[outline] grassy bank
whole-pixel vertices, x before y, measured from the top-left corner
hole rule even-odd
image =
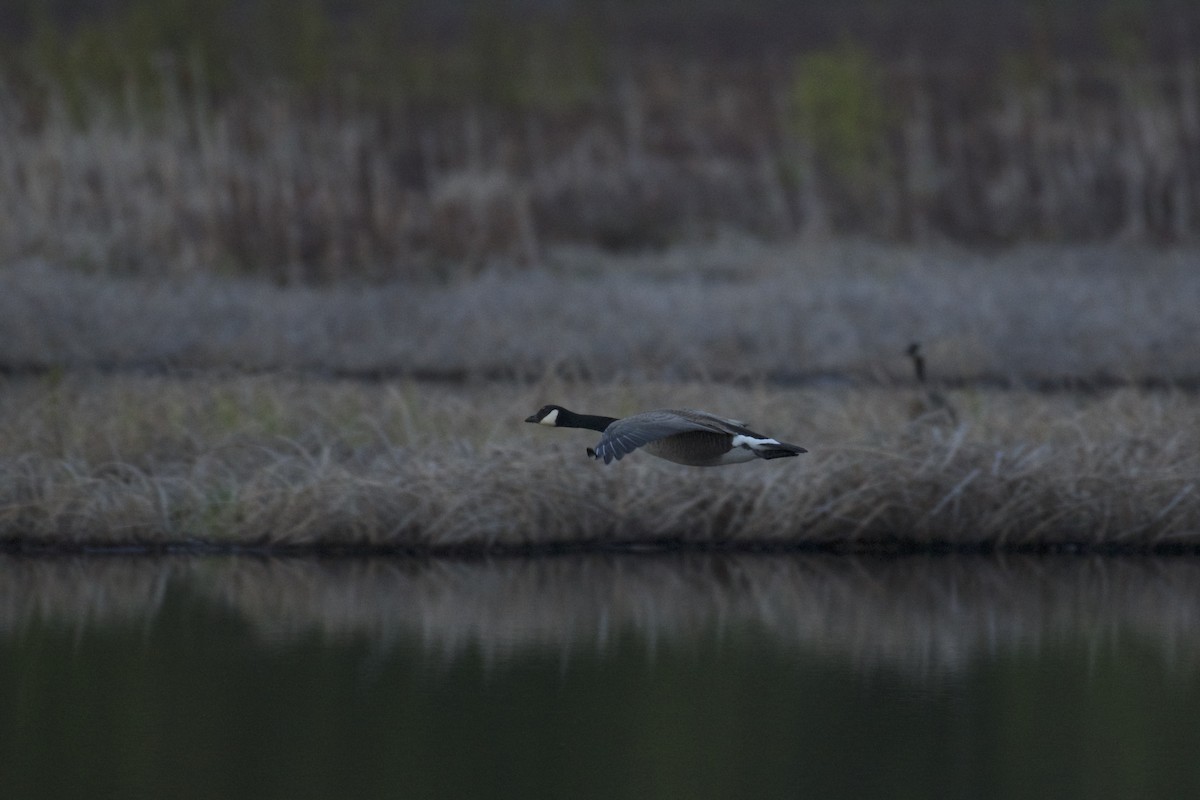
[[[493,270],[443,283],[280,287],[266,281],[201,275],[170,280],[85,274],[32,261],[0,270],[0,535],[11,548],[130,544],[280,548],[361,547],[415,552],[544,549],[657,543],[693,546],[1039,548],[1200,548],[1198,358],[1200,283],[1193,249],[1026,247],[990,254],[833,241],[764,245],[731,238],[718,245],[615,258],[591,249],[564,249],[538,270]],[[607,469],[584,458],[591,434],[538,429],[520,421],[547,401],[614,417],[662,406],[693,406],[733,416],[812,451],[798,460],[708,471],[686,470],[641,456]],[[921,340],[933,384],[918,390],[904,347]],[[935,410],[926,391],[944,393],[955,413]]]
[[[1193,395],[1125,390],[1088,397],[982,390],[949,393],[959,422],[938,413],[920,417],[921,393],[891,389],[743,389],[711,383],[582,385],[550,379],[531,386],[440,387],[408,382],[374,384],[271,378],[108,378],[70,376],[7,381],[0,397],[0,536],[12,546],[65,543],[234,543],[270,547],[350,545],[417,551],[668,541],[703,546],[717,543],[864,548],[898,540],[919,546],[1144,548],[1200,545],[1199,436],[1200,404]],[[549,400],[614,416],[666,404],[702,407],[731,414],[809,448],[812,453],[785,464],[763,462],[710,471],[676,467],[641,455],[606,469],[583,456],[592,433],[538,429],[520,420]]]
[[[1195,248],[1025,246],[991,254],[941,248],[892,247],[855,241],[795,242],[771,245],[731,238],[707,247],[676,247],[660,253],[616,257],[591,249],[563,249],[538,270],[497,270],[445,284],[312,287],[278,287],[263,281],[202,276],[183,279],[115,278],[32,262],[0,268],[0,371],[21,374],[77,370],[259,370],[374,377],[537,379],[545,375],[592,380],[778,380],[812,384],[829,379],[862,383],[909,381],[913,372],[901,352],[913,339],[924,343],[934,380],[1039,385],[1200,382],[1200,276]]]

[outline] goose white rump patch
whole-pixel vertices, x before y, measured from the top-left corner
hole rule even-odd
[[[758,438],[742,435],[735,435],[732,439],[731,445],[733,448],[744,447],[752,450],[761,447],[771,445],[778,445],[781,443],[772,438]]]

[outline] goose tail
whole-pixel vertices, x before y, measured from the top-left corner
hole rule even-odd
[[[739,447],[748,449],[757,457],[767,459],[796,456],[808,452],[805,448],[782,442],[772,438],[760,438],[756,435],[740,434],[732,437],[731,445],[735,448]]]
[[[764,459],[773,459],[783,457],[794,457],[804,453],[808,452],[805,448],[787,443],[773,443],[771,444],[765,444],[751,448],[752,452],[757,456]]]

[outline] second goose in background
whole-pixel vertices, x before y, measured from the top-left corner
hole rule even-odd
[[[608,464],[639,448],[653,455],[676,463],[693,466],[714,466],[755,460],[797,456],[808,451],[801,447],[779,441],[748,429],[744,423],[705,412],[687,409],[649,411],[621,419],[604,416],[577,414],[557,405],[546,405],[525,422],[561,427],[589,429],[604,432],[595,448],[588,448],[587,454]]]

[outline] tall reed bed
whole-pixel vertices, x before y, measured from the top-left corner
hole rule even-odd
[[[163,379],[67,379],[48,389],[43,380],[10,383],[0,403],[0,536],[12,546],[192,542],[270,547],[359,546],[421,552],[672,543],[687,546],[811,546],[856,549],[882,546],[1151,548],[1200,546],[1200,406],[1192,396],[1124,391],[1088,399],[1009,392],[953,394],[959,421],[922,414],[911,393],[894,390],[777,391],[703,384],[603,386],[549,382],[537,387],[450,390],[409,383],[368,386],[335,382],[208,378],[163,385]],[[607,468],[584,457],[593,433],[545,430],[521,423],[524,416],[548,400],[616,416],[663,405],[699,406],[742,417],[809,448],[810,454],[785,464],[765,462],[711,470],[681,468],[640,454]]]
[[[245,272],[283,282],[450,276],[493,262],[528,264],[542,261],[549,247],[562,241],[628,251],[706,240],[728,230],[769,238],[851,232],[891,238],[1006,243],[1027,239],[1187,241],[1200,230],[1200,67],[1187,59],[1176,64],[1048,64],[986,76],[912,61],[884,62],[859,48],[837,47],[788,59],[703,63],[632,57],[607,73],[592,99],[564,108],[546,102],[512,106],[479,100],[445,103],[394,96],[368,98],[348,88],[305,93],[267,82],[216,98],[201,89],[164,82],[165,91],[148,110],[133,82],[121,100],[100,92],[73,103],[52,85],[34,101],[11,85],[0,87],[0,262],[33,255],[101,271],[173,274]]]

